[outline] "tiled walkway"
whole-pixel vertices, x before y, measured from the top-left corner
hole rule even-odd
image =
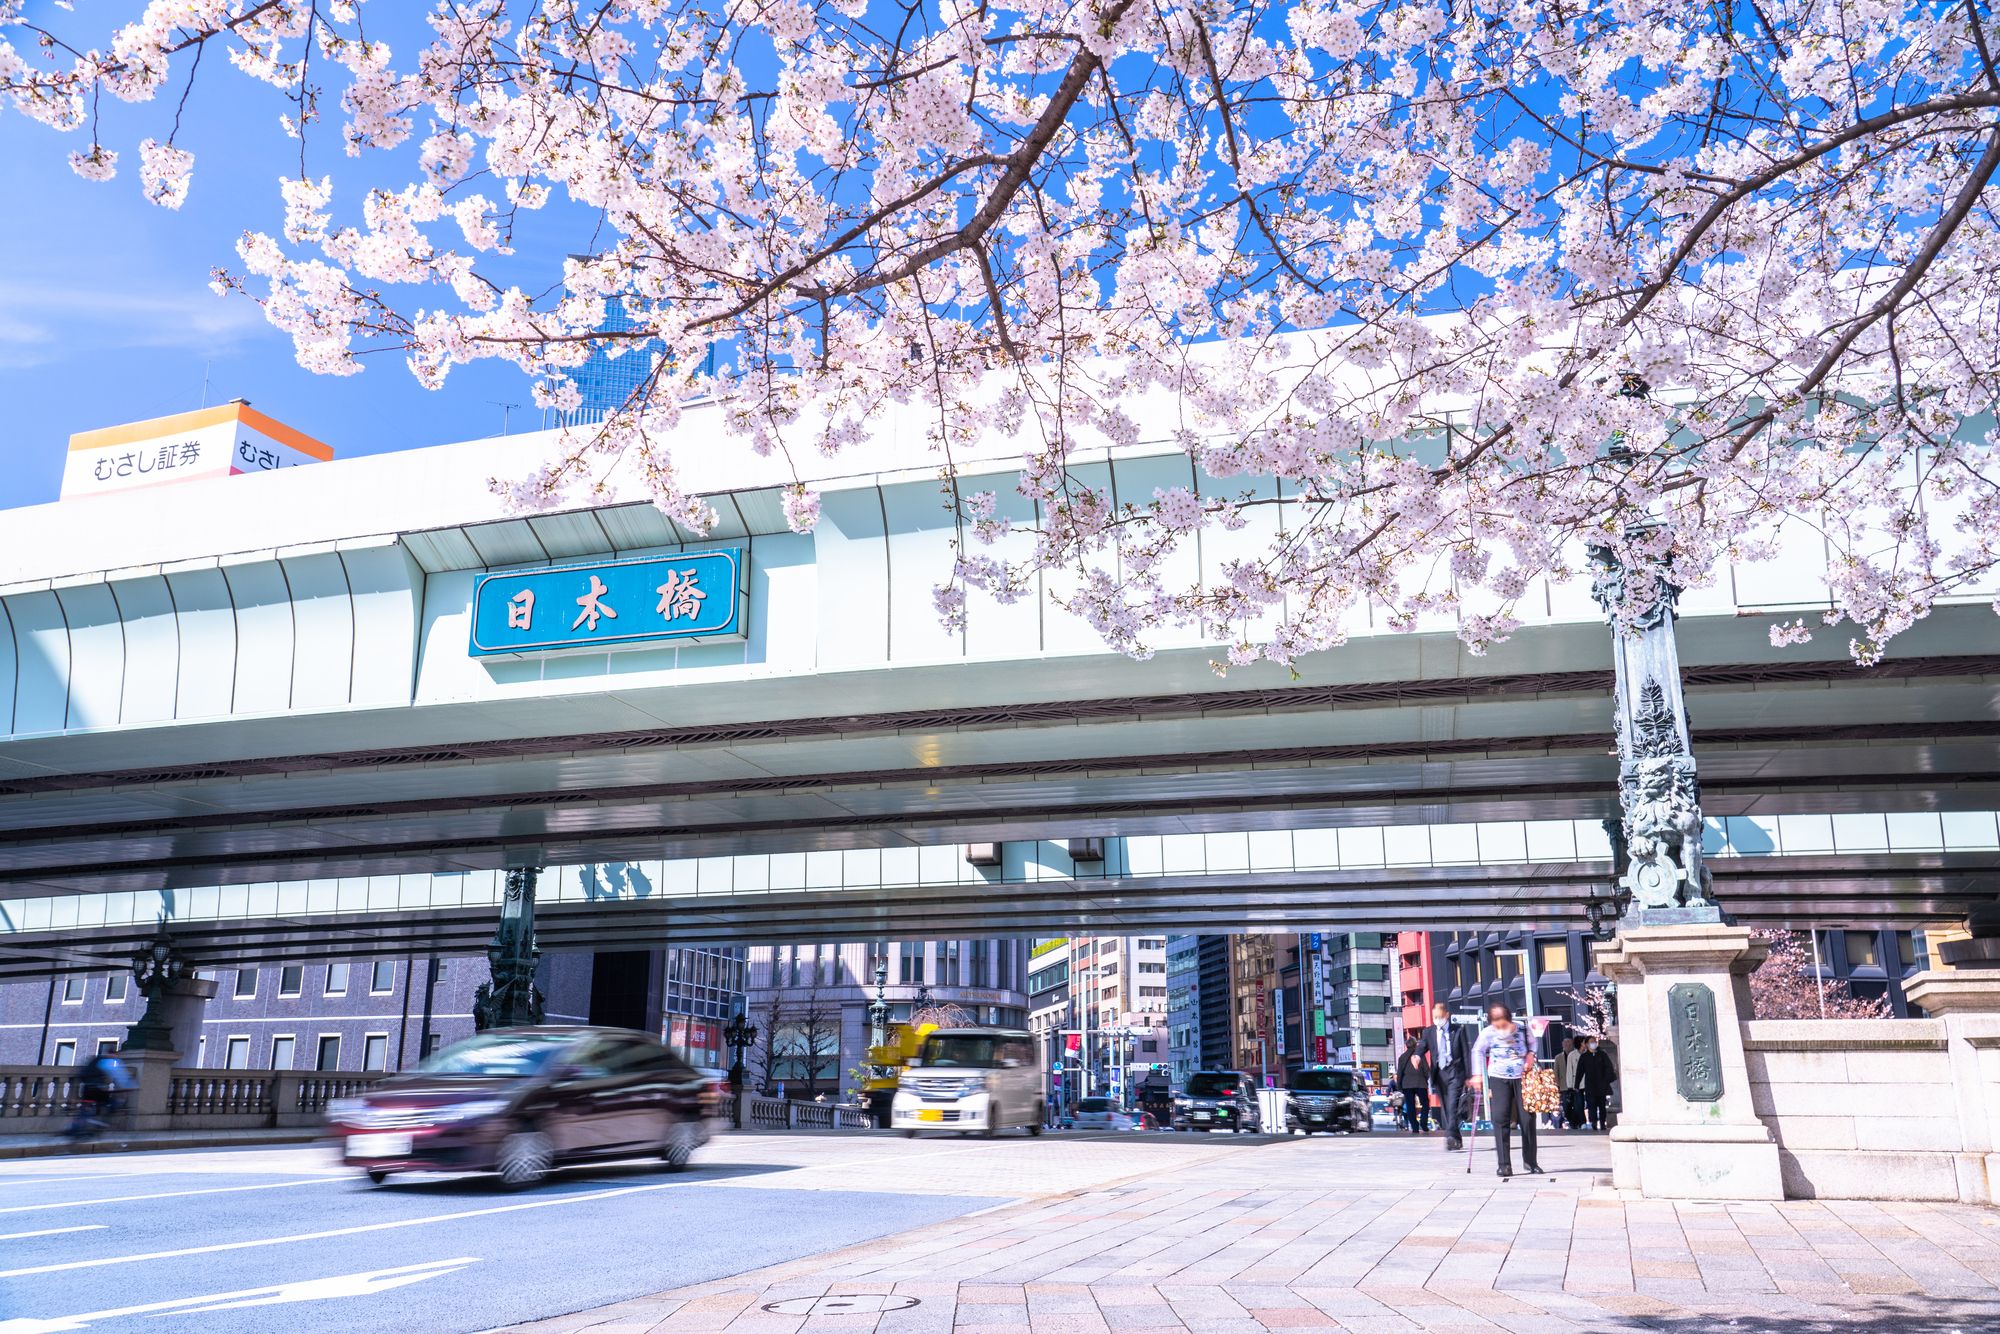
[[[1383,1134],[1356,1139],[1313,1138],[1256,1145],[1180,1136],[1074,1146],[1071,1188],[861,1246],[517,1329],[545,1334],[1306,1334],[1475,1331],[1726,1330],[1749,1334],[1853,1329],[1972,1334],[2000,1330],[2000,1211],[1951,1205],[1815,1202],[1733,1205],[1622,1200],[1610,1187],[1603,1138],[1547,1136],[1542,1161],[1554,1177],[1497,1182],[1485,1153],[1471,1175],[1435,1141]],[[840,1175],[864,1170],[876,1190],[899,1176],[899,1155],[956,1152],[968,1176],[990,1177],[983,1155],[1070,1149],[1060,1142],[899,1141],[866,1135],[812,1146]],[[725,1136],[704,1152],[718,1162],[759,1154],[760,1140]],[[740,1179],[742,1186],[794,1185],[825,1166]],[[1131,1150],[1137,1175],[1121,1174],[1120,1152]],[[787,1156],[766,1139],[764,1160]]]

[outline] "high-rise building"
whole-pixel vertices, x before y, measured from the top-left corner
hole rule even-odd
[[[1200,937],[1195,935],[1171,935],[1167,937],[1166,971],[1168,994],[1167,1021],[1169,1037],[1168,1054],[1174,1088],[1182,1088],[1189,1073],[1201,1067],[1200,962]]]
[[[755,1086],[809,1095],[850,1091],[862,1081],[871,1036],[868,1010],[876,999],[878,971],[884,978],[880,988],[892,1022],[903,1023],[922,1002],[958,1007],[973,1024],[1026,1027],[1029,1019],[1030,940],[1008,938],[755,946],[747,948],[745,1003],[750,1022],[760,1028],[757,1045],[745,1055],[748,1076]]]

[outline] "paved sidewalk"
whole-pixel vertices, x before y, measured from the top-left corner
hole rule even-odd
[[[1554,1176],[1498,1182],[1485,1152],[1468,1175],[1464,1156],[1443,1154],[1438,1140],[1383,1134],[1241,1145],[1210,1137],[1162,1135],[1096,1146],[1078,1184],[951,1222],[727,1279],[513,1329],[524,1334],[1124,1334],[1397,1334],[1407,1331],[1725,1330],[1745,1334],[1855,1329],[1969,1334],[2000,1329],[2000,1211],[1953,1205],[1796,1201],[1764,1206],[1624,1200],[1610,1185],[1603,1137],[1545,1135],[1542,1162]],[[980,1150],[1025,1151],[1061,1145],[887,1140],[848,1140],[837,1165],[845,1174],[861,1162],[883,1189],[912,1167],[928,1178],[945,1171],[944,1150],[961,1150],[965,1173],[986,1179]],[[752,1147],[777,1160],[779,1146],[728,1138],[703,1152],[727,1162]],[[801,1175],[783,1172],[737,1181],[748,1190]],[[744,1227],[783,1226],[751,1204]],[[1138,1174],[1119,1177],[1118,1152],[1129,1149]],[[1158,1153],[1187,1157],[1162,1167]]]

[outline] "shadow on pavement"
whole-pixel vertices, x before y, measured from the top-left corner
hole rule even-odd
[[[592,1164],[557,1169],[539,1186],[518,1192],[503,1191],[498,1176],[490,1173],[455,1175],[412,1174],[390,1177],[381,1185],[372,1184],[365,1175],[356,1174],[356,1185],[367,1192],[419,1196],[510,1195],[560,1193],[565,1186],[577,1191],[595,1186],[613,1188],[674,1182],[692,1185],[741,1177],[799,1170],[800,1164],[712,1163],[695,1162],[679,1172],[668,1172],[657,1160],[604,1164]]]
[[[1892,1334],[1984,1334],[2000,1326],[2000,1303],[1942,1298],[1912,1298],[1934,1309],[1917,1312],[1889,1304],[1847,1307],[1845,1317],[1741,1314],[1733,1317],[1705,1315],[1645,1316],[1607,1316],[1603,1328],[1607,1330],[1671,1330],[1678,1334],[1823,1334],[1834,1331]],[[1710,1300],[1724,1301],[1728,1298],[1719,1296]]]

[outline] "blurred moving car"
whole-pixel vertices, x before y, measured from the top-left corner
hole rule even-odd
[[[362,1168],[377,1185],[396,1172],[497,1172],[507,1188],[531,1187],[566,1162],[658,1155],[672,1172],[682,1169],[694,1148],[705,1142],[720,1096],[714,1085],[660,1042],[639,1031],[590,1027],[542,1026],[488,1031],[435,1053],[415,1069],[389,1077],[358,1098],[333,1101],[328,1108],[328,1133],[340,1141],[344,1164]]]
[[[1106,1097],[1089,1097],[1078,1100],[1074,1105],[1074,1127],[1079,1130],[1129,1130],[1137,1128],[1137,1121],[1133,1115],[1115,1106],[1111,1099]]]
[[[1370,1118],[1374,1126],[1383,1128],[1394,1129],[1400,1125],[1400,1116],[1391,1104],[1388,1094],[1384,1091],[1374,1091],[1369,1095]]]
[[[1244,1073],[1233,1071],[1197,1071],[1187,1077],[1182,1095],[1173,1102],[1173,1128],[1181,1131],[1260,1130],[1261,1122],[1254,1084]]]
[[[1306,1067],[1290,1072],[1287,1079],[1286,1129],[1310,1135],[1316,1131],[1366,1132],[1371,1128],[1372,1108],[1367,1084],[1350,1069],[1323,1067]]]

